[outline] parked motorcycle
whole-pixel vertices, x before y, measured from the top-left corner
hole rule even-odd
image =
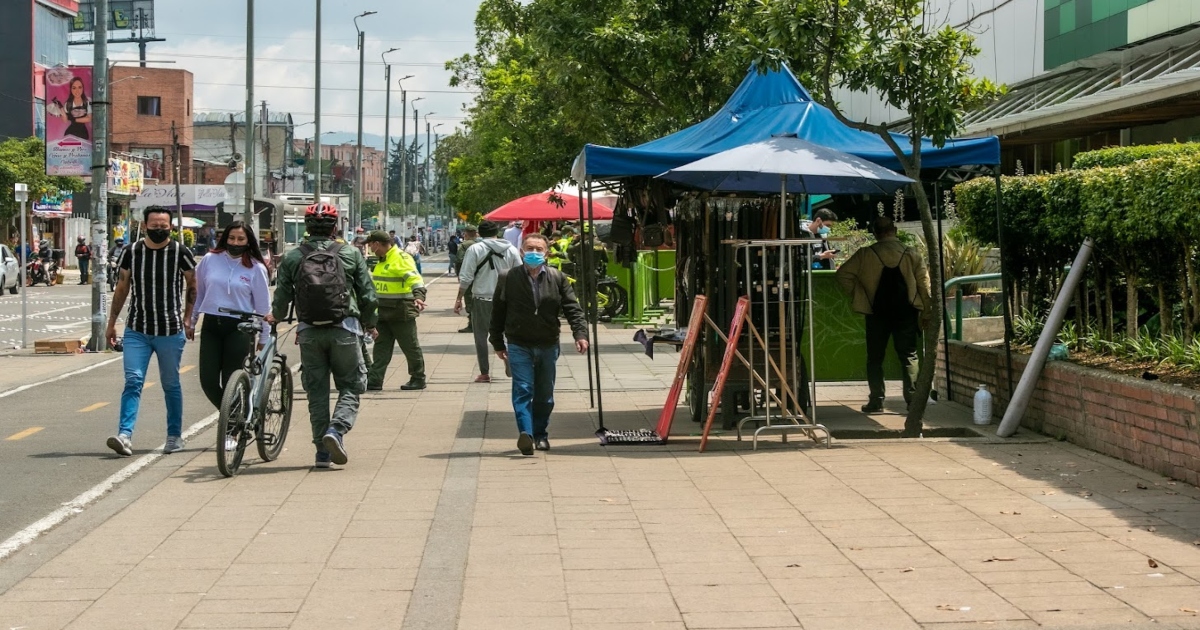
[[[40,258],[29,261],[26,271],[26,284],[31,287],[43,283],[50,287],[51,284],[47,269],[49,263],[43,262]]]

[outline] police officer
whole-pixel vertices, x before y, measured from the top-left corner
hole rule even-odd
[[[413,258],[398,247],[388,233],[376,229],[366,238],[366,246],[378,261],[371,273],[379,303],[379,335],[375,341],[373,357],[368,374],[367,390],[382,390],[383,380],[394,351],[394,344],[398,342],[407,360],[410,380],[400,388],[405,391],[426,389],[426,379],[423,356],[417,334],[417,316],[425,309],[427,292]]]

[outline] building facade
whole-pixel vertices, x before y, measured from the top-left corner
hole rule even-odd
[[[178,140],[179,147],[178,164],[181,184],[193,183],[191,171],[194,137],[192,124],[193,76],[188,70],[116,65],[111,70],[110,149],[113,153],[144,157],[147,167],[146,178],[162,183],[175,183],[174,143]]]
[[[350,194],[354,189],[356,179],[354,166],[356,158],[356,144],[346,143],[331,145],[321,144],[321,156],[324,164],[322,186],[323,192],[339,194]],[[363,145],[362,170],[363,200],[381,203],[383,196],[383,182],[387,168],[386,155],[384,151]],[[294,141],[294,152],[297,157],[306,159],[310,181],[316,168],[312,142],[308,139],[299,139]],[[311,192],[311,180],[305,192]]]
[[[74,0],[3,0],[3,8],[0,12],[0,92],[4,97],[0,99],[0,140],[11,137],[25,138],[36,135],[45,138],[45,91],[44,74],[46,69],[68,63],[68,33],[70,23],[78,11],[78,3]]]
[[[1110,146],[1200,140],[1200,6],[1200,2],[1182,0],[930,0],[930,11],[940,22],[971,31],[981,52],[973,61],[975,74],[1007,85],[1008,93],[997,101],[966,115],[962,136],[996,135],[1001,139],[1003,173],[1012,174],[1019,163],[1025,172],[1052,172],[1060,166],[1069,167],[1076,153]],[[881,122],[902,120],[905,114],[888,108],[872,95],[843,93],[838,96],[852,118]]]
[[[286,192],[303,192],[303,169],[296,166],[293,148],[294,124],[290,113],[267,112],[265,125],[260,111],[255,113],[254,126],[256,131],[254,165],[256,195],[263,197]],[[222,180],[230,172],[229,165],[236,157],[242,157],[241,164],[245,165],[246,126],[244,114],[201,112],[193,117],[195,140],[195,165],[198,177],[211,181]]]

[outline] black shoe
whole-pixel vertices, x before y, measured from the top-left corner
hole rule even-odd
[[[422,390],[426,388],[426,381],[413,379],[408,382],[400,387],[400,389],[405,391]]]
[[[382,385],[368,385],[366,389],[368,390],[366,391],[382,391]]]
[[[884,409],[882,403],[869,403],[862,406],[861,411],[868,414],[875,413],[881,413]]]
[[[459,333],[469,333],[473,331],[473,330],[472,326],[468,326],[456,331]]]
[[[546,437],[543,437],[536,440],[535,449],[541,451],[550,451],[550,445]]]
[[[521,433],[517,442],[517,446],[522,455],[529,456],[534,455],[534,441],[531,435],[527,433]]]

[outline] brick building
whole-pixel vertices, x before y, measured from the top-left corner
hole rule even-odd
[[[180,183],[191,183],[193,132],[192,124],[193,76],[190,71],[178,69],[166,69],[118,65],[111,69],[111,151],[147,157],[151,168],[145,176],[166,183],[174,183],[172,156],[172,123],[178,136],[180,168]]]
[[[335,145],[321,145],[322,159],[328,162],[324,175],[323,192],[350,194],[355,180],[354,167],[356,156],[356,145],[348,142]],[[363,201],[382,202],[383,182],[387,166],[385,152],[365,145],[363,151]],[[311,158],[313,147],[310,139],[298,139],[294,141],[294,154]]]

